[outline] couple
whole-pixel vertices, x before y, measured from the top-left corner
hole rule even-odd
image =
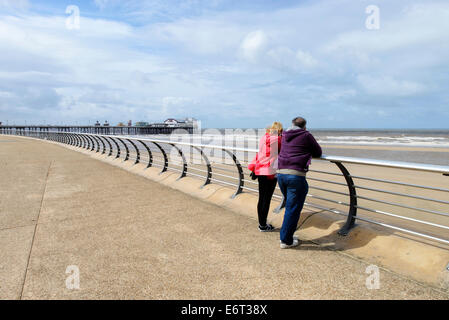
[[[285,213],[280,235],[281,242],[280,247],[284,249],[297,246],[300,242],[293,235],[296,229],[308,190],[306,175],[312,157],[320,157],[322,153],[321,147],[306,129],[306,120],[300,116],[292,120],[292,126],[283,132],[282,124],[275,121],[260,140],[259,151],[248,167],[257,177],[259,185],[259,200],[257,205],[260,232],[272,231],[274,227],[266,222],[271,200],[277,181],[285,200]]]

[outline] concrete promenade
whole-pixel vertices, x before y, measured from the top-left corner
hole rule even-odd
[[[368,264],[310,242],[304,242],[297,249],[283,250],[279,249],[279,233],[258,233],[256,220],[200,200],[124,170],[63,147],[41,141],[0,135],[0,299],[262,299],[449,299],[448,295],[442,291],[404,278],[384,269],[380,269],[380,290],[369,290],[366,286]],[[71,290],[66,288],[67,266],[78,266],[80,273],[80,289]]]

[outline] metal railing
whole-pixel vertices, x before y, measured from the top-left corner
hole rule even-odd
[[[449,244],[449,189],[443,186],[448,185],[449,167],[444,166],[333,156],[323,156],[317,159],[321,167],[309,171],[308,177],[310,189],[305,206],[323,211],[327,211],[347,217],[345,223],[338,233],[345,237],[354,226],[357,220],[366,222],[440,243]],[[160,173],[171,171],[180,173],[178,179],[188,176],[204,179],[203,187],[211,183],[216,183],[236,188],[232,198],[243,192],[257,193],[257,181],[248,179],[250,171],[246,169],[247,161],[241,161],[242,155],[255,154],[259,150],[245,148],[145,138],[64,132],[2,131],[0,127],[0,134],[16,134],[59,142],[125,161],[133,160],[135,164],[145,162],[145,168],[157,167],[161,169]],[[382,178],[375,172],[376,168],[390,168],[406,171],[409,182],[395,178]],[[363,172],[367,168],[373,168],[374,177],[360,174],[351,174],[347,166],[354,166],[351,170]],[[280,204],[273,212],[279,212],[285,204],[278,187],[273,198],[280,200]],[[415,180],[424,179],[437,181],[438,186],[432,186],[414,183]],[[414,172],[421,175],[426,174],[432,176],[414,177]],[[223,156],[229,160],[223,164]],[[386,174],[395,175],[395,171]],[[388,190],[389,186],[395,190]],[[423,194],[416,194],[420,190]],[[440,198],[433,197],[440,194]]]

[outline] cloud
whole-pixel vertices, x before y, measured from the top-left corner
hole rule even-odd
[[[27,9],[30,5],[29,1],[27,0],[0,0],[0,8],[9,9]]]
[[[105,7],[108,5],[109,1],[107,0],[94,0],[94,4],[101,9],[107,8]]]
[[[250,62],[254,63],[258,61],[261,56],[264,52],[266,48],[268,40],[266,34],[262,30],[259,30],[248,33],[241,43],[240,47],[243,57]]]
[[[132,119],[155,121],[168,117],[193,116],[202,120],[205,126],[222,126],[263,127],[273,119],[287,121],[300,111],[317,126],[327,127],[378,124],[381,117],[384,126],[395,126],[397,115],[388,110],[405,110],[401,124],[412,120],[430,108],[435,112],[435,119],[419,123],[424,126],[446,126],[448,94],[445,85],[449,80],[448,4],[440,1],[380,1],[381,30],[366,30],[364,23],[366,16],[364,3],[355,3],[351,0],[291,2],[218,1],[211,3],[200,1],[136,1],[109,0],[92,2],[92,12],[81,6],[81,29],[69,30],[65,27],[66,15],[49,1],[45,4],[53,14],[41,15],[32,5],[18,15],[2,9],[0,19],[0,118],[23,120],[41,119],[79,123],[103,119],[112,123]],[[18,2],[0,0],[0,6],[13,5]]]
[[[355,50],[370,53],[384,53],[422,45],[435,45],[439,42],[449,42],[449,34],[447,31],[449,28],[449,4],[446,2],[428,2],[430,3],[412,4],[405,7],[392,19],[385,21],[381,17],[382,23],[381,29],[374,31],[364,29],[348,31],[340,34],[327,44],[326,49],[332,52],[343,50]],[[385,11],[381,8],[381,13]]]
[[[314,67],[318,65],[318,61],[314,58],[308,53],[301,50],[298,50],[296,53],[296,58],[300,63],[302,65],[306,67],[310,68]]]
[[[411,96],[423,93],[426,91],[426,86],[420,83],[404,80],[398,80],[388,76],[384,76],[376,77],[368,75],[359,75],[357,78],[358,82],[363,88],[366,93],[375,95],[394,96]]]

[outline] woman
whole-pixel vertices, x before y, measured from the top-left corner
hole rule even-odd
[[[248,167],[257,177],[259,186],[259,198],[257,207],[259,224],[259,231],[266,232],[274,230],[274,228],[271,224],[267,224],[267,218],[271,201],[277,182],[276,174],[277,164],[277,159],[281,144],[281,136],[283,129],[281,122],[275,122],[266,130],[266,134],[261,139],[259,145],[259,150],[255,158]]]

